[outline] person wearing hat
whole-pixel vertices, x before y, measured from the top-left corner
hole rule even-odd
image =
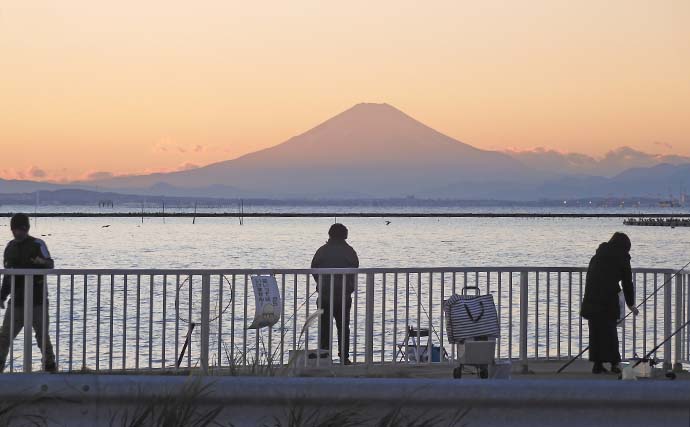
[[[11,219],[10,227],[14,238],[8,243],[4,252],[4,269],[54,269],[54,263],[44,241],[29,235],[30,223],[27,214],[17,213]],[[11,307],[6,308],[2,326],[0,328],[0,373],[4,370],[11,341],[17,336],[24,326],[24,276],[13,276],[5,274],[3,278],[0,290],[0,308],[5,309],[5,300],[10,296],[12,284],[12,277],[14,277],[14,293],[11,297],[10,304],[14,304],[14,326],[11,328]],[[46,372],[56,372],[56,364],[52,344],[46,332],[46,343],[43,342],[44,334],[43,326],[44,290],[45,277],[38,275],[34,277],[33,302],[33,319],[32,324],[37,342],[43,356],[43,366]],[[11,329],[15,336],[10,336]],[[47,305],[47,294],[45,300]]]
[[[338,337],[338,353],[346,366],[352,363],[349,358],[350,322],[350,312],[352,304],[352,295],[356,286],[354,274],[339,274],[333,275],[333,284],[331,284],[331,274],[313,275],[316,281],[319,294],[318,308],[324,309],[320,319],[321,330],[320,337],[320,349],[329,350],[332,337],[330,336],[331,314],[335,321]],[[311,268],[359,268],[359,260],[356,252],[346,241],[348,237],[348,229],[342,224],[336,223],[331,226],[328,232],[329,240],[319,248],[314,256],[311,264]],[[333,300],[333,306],[331,306],[331,296]],[[344,349],[344,354],[339,350]]]

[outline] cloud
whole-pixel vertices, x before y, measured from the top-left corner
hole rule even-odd
[[[175,171],[183,171],[195,169],[199,168],[199,165],[193,163],[187,162],[185,162],[177,167]]]
[[[539,147],[534,149],[518,151],[513,149],[503,151],[507,154],[519,160],[524,164],[534,169],[554,173],[582,174],[604,176],[614,176],[630,168],[649,167],[664,163],[677,165],[690,163],[690,158],[682,156],[646,153],[630,147],[621,147],[610,151],[600,158],[595,158],[584,154],[574,153],[567,153]]]
[[[185,171],[194,169],[199,168],[199,165],[189,162],[185,162],[174,167],[168,168],[158,169],[154,170],[153,174],[154,173],[165,173]]]
[[[42,179],[47,177],[47,173],[42,169],[36,166],[31,166],[27,172],[28,176],[35,179]]]
[[[111,172],[105,171],[93,171],[91,172],[87,172],[85,175],[85,180],[89,181],[100,180],[109,179],[115,177],[116,175]]]
[[[566,153],[558,150],[549,148],[541,147],[537,147],[529,149],[523,149],[515,147],[508,147],[501,150],[507,153],[514,153],[518,154],[527,153],[551,153],[566,154]]]
[[[138,171],[118,174],[107,171],[89,171],[83,174],[77,181],[98,181],[125,177],[146,175],[162,173],[180,172],[199,168],[200,166],[197,164],[189,162],[185,162],[173,167],[161,168],[148,168]]]
[[[669,149],[673,149],[673,145],[669,143],[660,141],[654,141],[653,143],[654,145]]]
[[[190,145],[188,144],[179,144],[169,139],[163,139],[154,145],[153,151],[157,153],[178,154],[190,154],[194,153],[197,154],[210,151],[216,150],[216,147],[210,147],[205,145],[199,144]]]
[[[125,173],[116,173],[108,171],[98,170],[91,170],[81,173],[70,173],[68,169],[63,168],[58,170],[47,171],[35,165],[30,166],[24,169],[16,169],[12,168],[0,169],[0,179],[11,180],[20,180],[50,182],[66,184],[76,182],[82,182],[99,181],[122,177],[145,175],[159,173],[166,173],[186,171],[199,168],[200,164],[189,162],[183,162],[176,166],[157,168],[148,168],[143,170]]]
[[[185,162],[175,166],[171,167],[157,168],[147,168],[143,170],[136,172],[127,174],[126,176],[137,176],[144,175],[157,174],[177,172],[185,171],[199,168],[200,166],[197,164],[189,162]],[[123,174],[119,176],[124,176]]]
[[[228,152],[228,148],[226,147],[214,145],[194,144],[183,144],[177,143],[168,138],[164,138],[154,145],[152,149],[154,153],[160,153],[172,155],[185,154],[197,154],[213,152]]]
[[[48,173],[43,169],[37,166],[33,165],[24,169],[12,169],[14,168],[0,170],[0,178],[11,180],[25,180],[48,181],[49,179]]]
[[[168,140],[162,140],[160,141],[154,145],[152,151],[155,153],[166,153],[171,150],[175,146]]]

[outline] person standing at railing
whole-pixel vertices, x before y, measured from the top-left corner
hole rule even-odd
[[[14,239],[9,242],[4,252],[4,269],[54,269],[54,263],[46,245],[42,240],[32,237],[29,233],[30,226],[29,217],[19,212],[11,218],[10,226]],[[14,276],[15,288],[8,307],[5,311],[3,323],[0,329],[0,372],[4,371],[11,341],[17,336],[24,326],[24,276]],[[46,330],[46,343],[43,342],[44,334],[43,316],[44,302],[44,288],[45,276],[34,276],[33,303],[33,319],[32,323],[37,343],[43,355],[43,366],[46,372],[56,372],[56,364],[52,344]],[[5,309],[5,301],[11,292],[11,284],[13,276],[5,274],[2,281],[2,286],[0,290],[0,308]],[[11,328],[12,318],[11,305],[14,305],[14,326]],[[45,327],[49,327],[47,321]],[[14,336],[10,336],[12,330]]]
[[[320,349],[330,351],[331,338],[330,334],[331,318],[331,311],[337,327],[339,355],[346,365],[352,364],[349,358],[350,324],[350,312],[352,304],[352,294],[355,290],[355,275],[333,275],[333,283],[331,287],[331,274],[320,275],[314,275],[319,293],[320,307],[323,311],[320,320],[321,331],[320,336]],[[311,268],[359,268],[359,260],[356,252],[346,241],[348,237],[348,229],[342,224],[336,223],[331,226],[328,233],[329,239],[326,244],[320,247],[315,254],[311,264]],[[333,292],[333,305],[331,308],[331,288]],[[345,295],[345,303],[343,306],[343,291]],[[344,354],[341,354],[340,348],[344,348]],[[345,287],[343,290],[343,278]]]
[[[611,373],[621,373],[619,365],[621,358],[618,338],[617,325],[621,311],[618,294],[622,290],[618,283],[622,283],[622,289],[626,305],[636,316],[639,312],[635,306],[635,294],[630,261],[631,242],[627,234],[616,232],[609,241],[600,245],[590,262],[587,274],[585,292],[581,307],[581,316],[588,320],[589,330],[589,360],[594,363],[592,372],[598,374],[607,372],[602,363],[611,363]]]

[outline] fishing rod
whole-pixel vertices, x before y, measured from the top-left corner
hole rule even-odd
[[[431,331],[436,336],[437,340],[441,341],[441,339],[433,324],[431,317],[428,312],[427,312],[419,294],[415,290],[414,286],[409,287],[411,288],[418,300],[419,306],[420,304],[421,309],[429,321]],[[419,274],[421,275],[421,271]]]
[[[634,309],[638,309],[646,303],[651,297],[655,295],[663,288],[682,272],[688,267],[690,266],[690,260],[687,264],[677,271],[660,285],[639,304]],[[558,369],[556,373],[559,374],[569,366],[576,360],[582,356],[585,352],[589,350],[590,346],[591,345],[587,345],[582,351],[572,358],[562,366]],[[628,316],[634,312],[630,310],[623,318],[619,320],[617,324],[623,323]],[[687,325],[683,325],[684,328]]]
[[[649,360],[650,357],[660,348],[672,338],[680,332],[687,326],[690,324],[690,320],[688,320],[675,331],[656,346],[649,352],[648,352],[644,358],[640,359],[632,366],[633,368],[637,366],[645,360]]]

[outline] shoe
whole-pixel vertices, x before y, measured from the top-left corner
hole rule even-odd
[[[48,361],[50,362],[46,362],[44,368],[45,372],[52,373],[56,373],[57,371],[57,367],[55,361]]]
[[[612,363],[611,366],[611,373],[616,374],[621,374],[622,372],[622,371],[617,363]]]
[[[352,365],[352,363],[350,359],[348,358],[346,358],[343,363],[345,365]]]
[[[605,369],[602,363],[595,363],[592,369],[592,373],[595,374],[609,373],[607,372],[609,371]]]

